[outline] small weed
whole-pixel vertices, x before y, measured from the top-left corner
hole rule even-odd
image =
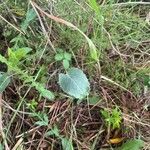
[[[27,103],[27,107],[32,110],[35,110],[38,104],[39,103],[35,101],[35,100],[34,98],[31,102]]]
[[[47,97],[49,99],[54,99],[54,96],[52,92],[48,90],[45,89],[43,85],[37,82],[36,83],[33,77],[28,75],[27,73],[20,69],[19,64],[18,64],[20,60],[26,56],[29,51],[29,49],[23,48],[21,49],[17,50],[19,51],[14,51],[10,49],[7,51],[9,51],[9,55],[8,59],[7,59],[1,55],[0,56],[0,60],[1,62],[6,64],[8,68],[8,74],[12,74],[12,72],[17,74],[21,80],[22,80],[26,83],[30,83],[30,86],[35,87],[40,93],[43,97]],[[40,70],[39,71],[37,74],[37,75],[39,74]],[[26,51],[27,49],[27,53]]]
[[[107,127],[112,127],[112,129],[120,128],[122,117],[121,116],[121,112],[117,106],[116,108],[114,108],[110,113],[109,111],[105,109],[106,110],[102,110],[100,111],[106,123]]]
[[[8,50],[8,62],[12,64],[13,67],[15,67],[19,65],[19,63],[21,60],[22,59],[26,57],[27,57],[27,55],[32,49],[27,47],[25,48],[19,48],[15,50],[14,50],[10,48]]]
[[[71,57],[72,57],[70,53],[66,52],[64,52],[64,51],[60,49],[59,51],[55,56],[55,60],[57,61],[61,61],[63,65],[64,68],[67,69],[71,66],[70,65]]]

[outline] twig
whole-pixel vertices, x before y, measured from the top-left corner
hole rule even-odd
[[[104,28],[103,28],[106,33],[108,36],[109,41],[112,48],[118,55],[126,57],[130,57],[130,55],[128,55],[120,53],[120,51],[116,49],[114,45],[113,44],[110,33]]]
[[[131,2],[119,3],[113,4],[113,6],[117,6],[128,5],[150,5],[150,2],[144,2],[140,1],[142,2]]]
[[[117,86],[121,88],[123,90],[128,92],[133,96],[134,96],[135,99],[135,97],[132,92],[131,94],[131,91],[130,91],[121,85],[114,81],[102,75],[101,74],[101,79],[102,79]]]
[[[12,150],[17,150],[18,148],[21,144],[23,140],[23,138],[20,138],[15,145]]]
[[[0,18],[11,26],[16,30],[22,34],[26,34],[23,32],[15,26],[8,21],[2,16],[0,14]]]
[[[31,4],[38,17],[40,23],[43,31],[48,40],[49,43],[54,52],[56,52],[56,51],[51,41],[50,40],[46,30],[43,23],[41,18],[37,10],[33,4],[32,5],[32,1]]]
[[[3,99],[2,101],[2,105],[6,108],[9,109],[14,112],[17,112],[17,116],[18,114],[20,116],[18,113],[27,115],[31,115],[32,113],[22,111],[18,111],[14,109],[8,104],[7,105],[7,101],[6,103]]]
[[[16,136],[16,138],[18,138],[22,137],[27,134],[29,134],[36,130],[40,128],[40,126],[38,126],[36,127],[31,129],[21,134]]]
[[[3,139],[5,147],[5,150],[10,150],[8,146],[7,141],[5,135],[3,131],[2,118],[2,94],[0,92],[0,133]]]

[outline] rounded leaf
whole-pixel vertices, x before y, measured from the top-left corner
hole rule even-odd
[[[59,84],[63,91],[68,94],[78,99],[82,99],[88,95],[90,90],[90,85],[86,76],[83,72],[83,71],[77,68],[72,68],[66,73],[68,74],[60,74],[59,77]]]
[[[62,60],[64,56],[63,57],[63,53],[59,53],[55,55],[55,60],[57,61],[61,61]]]
[[[65,51],[64,56],[65,59],[70,61],[71,59],[71,54],[66,52]]]
[[[63,65],[65,69],[68,69],[70,65],[69,66],[69,61],[65,59],[63,61]]]

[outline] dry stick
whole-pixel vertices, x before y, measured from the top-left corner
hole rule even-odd
[[[16,30],[22,34],[26,34],[23,32],[15,26],[8,21],[2,16],[0,14],[0,18],[11,26]]]
[[[0,133],[4,141],[5,149],[6,150],[10,150],[8,146],[7,141],[5,135],[3,131],[2,118],[2,94],[0,92]]]
[[[103,78],[104,80],[109,82],[119,87],[125,91],[126,91],[133,95],[131,92],[132,91],[130,91],[124,87],[112,80],[104,76],[101,76],[102,80]]]
[[[50,40],[46,30],[40,16],[36,8],[35,7],[32,3],[31,1],[31,4],[37,15],[40,23],[43,31],[48,40],[49,43],[51,47],[54,51],[55,53],[56,51],[51,41]]]
[[[3,107],[4,107],[11,110],[11,111],[16,112],[16,110],[12,108],[8,103],[7,105],[7,101],[6,103],[3,99],[2,102]],[[19,113],[21,114],[30,115],[33,113],[21,111],[17,111],[17,115],[20,116]]]
[[[119,3],[113,4],[113,6],[117,6],[128,5],[150,5],[150,2],[127,2],[123,3]]]
[[[20,138],[12,149],[13,150],[17,150],[20,145],[22,144],[23,140],[23,138]]]
[[[130,55],[128,55],[120,53],[120,51],[116,49],[114,45],[113,44],[110,33],[104,28],[103,28],[106,33],[108,36],[109,41],[111,45],[111,46],[116,53],[118,53],[118,55],[123,56],[130,57]]]
[[[44,11],[34,2],[30,1],[30,2],[34,9],[36,7],[38,10],[51,19],[55,21],[66,25],[76,30],[80,30],[78,29],[76,29],[78,28],[71,23],[62,19],[49,14]]]
[[[16,136],[16,138],[18,138],[23,137],[23,136],[31,133],[36,130],[40,128],[40,126],[38,126],[36,127],[31,129],[21,134]]]

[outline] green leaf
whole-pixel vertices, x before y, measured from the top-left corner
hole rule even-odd
[[[109,111],[105,109],[100,111],[105,120],[107,126],[111,126],[113,129],[120,128],[121,121],[122,119],[121,112],[118,107],[115,108],[111,110],[113,111],[109,112]]]
[[[32,115],[38,117],[39,121],[35,122],[36,125],[43,126],[48,126],[48,121],[49,123],[48,117],[46,113],[37,113],[39,114],[34,114]]]
[[[71,25],[74,29],[75,29],[81,34],[84,36],[89,46],[90,50],[90,55],[93,60],[98,61],[99,61],[99,55],[95,46],[91,39],[90,39],[85,35],[87,34],[84,34],[81,30],[76,27]]]
[[[100,111],[101,113],[105,119],[106,120],[108,120],[108,117],[109,119],[111,115],[110,114],[107,110],[102,110]]]
[[[144,146],[144,142],[142,140],[138,139],[132,139],[134,140],[129,140],[121,146],[118,150],[142,150],[140,149]]]
[[[112,124],[112,128],[115,129],[116,128],[120,128],[121,121],[122,119],[121,115],[121,111],[116,107],[116,108],[112,110],[111,120],[110,118],[110,120]]]
[[[10,41],[10,43],[14,43],[20,41],[20,35],[15,37]]]
[[[90,5],[92,8],[96,13],[97,14],[101,13],[100,12],[99,10],[99,6],[96,1],[96,0],[88,0]]]
[[[38,121],[34,123],[36,124],[34,125],[43,126],[48,126],[47,122],[43,121]]]
[[[35,11],[33,10],[35,9],[29,9],[26,14],[26,18],[21,25],[21,29],[25,31],[29,25],[31,21],[35,19],[36,15]]]
[[[68,69],[70,65],[68,60],[64,59],[63,61],[63,65],[65,69]]]
[[[57,53],[55,56],[55,60],[58,61],[59,61],[63,60],[64,56],[63,57],[63,53]]]
[[[56,125],[55,124],[54,128],[49,131],[45,134],[45,136],[49,136],[53,135],[59,138],[60,136],[59,131]]]
[[[20,60],[26,56],[32,49],[27,47],[22,47],[24,48],[20,48],[15,51],[14,52],[15,55],[18,60]]]
[[[59,53],[64,53],[64,50],[60,48],[56,48],[56,51]]]
[[[4,150],[4,147],[2,143],[0,143],[0,150]]]
[[[144,77],[144,85],[150,87],[150,76],[146,75]]]
[[[35,110],[38,104],[39,103],[34,100],[36,99],[34,99],[28,103],[27,104],[28,108],[32,109],[30,110]]]
[[[8,48],[8,56],[9,56],[8,60],[11,64],[16,65],[17,65],[18,62],[28,54],[31,50],[31,48],[25,47],[24,48],[20,48],[16,50],[15,51],[10,48]]]
[[[36,14],[33,8],[32,8],[28,10],[26,16],[26,21],[29,22],[33,20],[36,16]]]
[[[66,73],[68,74],[59,74],[59,84],[63,91],[72,96],[78,99],[82,99],[88,95],[89,94],[90,86],[90,85],[86,76],[83,72],[83,71],[77,68],[72,68]]]
[[[97,61],[99,60],[99,59],[96,47],[95,46],[91,40],[88,40],[89,45],[90,49],[90,52],[91,58]]]
[[[91,96],[93,97],[89,97],[89,104],[91,105],[95,105],[99,102],[101,101],[100,97],[96,96]]]
[[[13,50],[9,48],[8,49],[8,58],[9,56],[8,61],[14,65],[16,65],[19,61],[16,57],[16,56]]]
[[[66,138],[63,138],[61,139],[63,150],[74,150],[71,140]]]
[[[66,52],[64,54],[64,58],[69,61],[71,60],[71,54]]]
[[[2,63],[6,63],[8,67],[10,70],[11,71],[13,71],[19,75],[20,79],[24,80],[24,82],[29,83],[31,84],[29,85],[33,85],[31,86],[37,88],[35,89],[39,91],[42,96],[49,99],[49,100],[53,100],[54,98],[54,94],[50,91],[46,89],[45,89],[43,85],[39,83],[34,81],[32,77],[30,76],[25,72],[21,70],[16,66],[14,66],[16,67],[12,66],[12,62],[11,65],[7,60],[6,58],[1,55],[0,56],[0,60]]]
[[[54,98],[54,94],[50,91],[44,88],[41,84],[37,83],[32,83],[42,96],[50,100],[53,100]]]
[[[47,113],[46,115],[44,112],[43,117],[44,121],[48,123],[49,120],[48,119]]]
[[[0,93],[2,93],[8,85],[10,82],[10,78],[7,73],[2,73],[4,74],[0,73]]]

